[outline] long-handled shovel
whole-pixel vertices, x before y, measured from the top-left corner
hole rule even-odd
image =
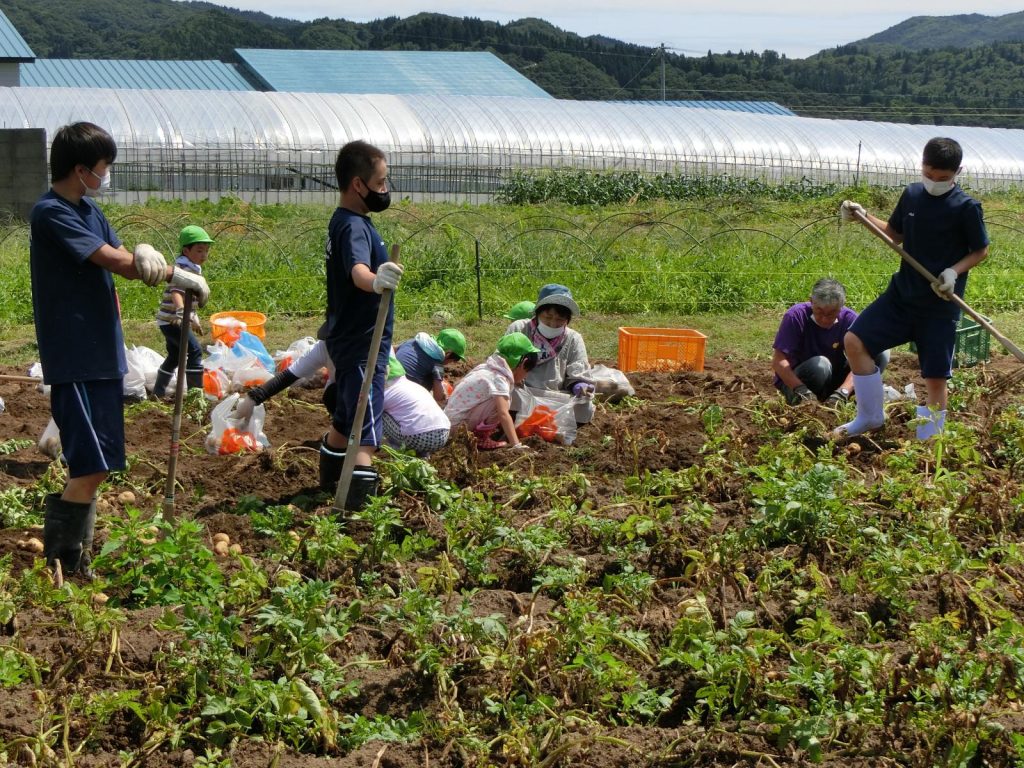
[[[344,511],[354,471],[370,391],[393,293],[392,289],[384,289],[382,292],[361,386],[350,431],[344,460],[337,488],[334,505],[335,512],[340,513]],[[399,263],[399,245],[394,243],[391,247],[389,261]]]
[[[180,327],[179,347],[170,450],[164,497],[162,508],[165,518],[172,520],[175,516],[175,499],[176,469],[180,446],[179,439],[184,395],[186,384],[186,368],[193,295],[192,291],[185,291],[183,311]]]
[[[964,312],[976,321],[1019,361],[1024,362],[1024,351],[997,330],[990,321],[972,308],[959,296],[951,294],[950,299]],[[856,218],[875,235],[896,252],[915,270],[931,283],[935,283],[937,279],[930,271],[908,253],[861,212],[854,211]],[[1024,379],[1024,368],[1011,374],[993,388],[997,391],[1003,390],[1017,381]]]

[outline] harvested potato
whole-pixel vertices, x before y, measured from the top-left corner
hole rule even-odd
[[[224,542],[225,546],[230,544],[230,537],[228,534],[221,532],[213,534],[212,539],[213,543],[216,544],[219,542]]]
[[[229,550],[227,542],[219,541],[213,544],[213,551],[215,555],[220,556],[226,556]]]
[[[237,543],[229,545],[229,552],[233,554],[242,554],[242,547]]]
[[[38,538],[32,537],[27,539],[18,541],[19,548],[34,553],[39,554],[44,551],[44,545]]]
[[[128,505],[134,505],[136,502],[136,497],[133,491],[127,490],[120,493],[117,498],[118,503],[123,506]]]

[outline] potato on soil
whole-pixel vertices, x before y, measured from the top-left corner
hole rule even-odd
[[[227,533],[219,532],[212,535],[212,542],[215,544],[222,542],[226,545],[230,545],[230,537]]]
[[[127,490],[120,493],[117,498],[118,503],[123,506],[128,505],[134,505],[136,502],[136,497],[133,491]]]
[[[226,556],[229,550],[227,542],[222,541],[216,541],[213,546],[213,551],[215,555],[220,556]]]

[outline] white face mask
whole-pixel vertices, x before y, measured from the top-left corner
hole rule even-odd
[[[926,191],[931,195],[936,196],[940,196],[952,190],[955,185],[955,179],[951,179],[947,181],[934,181],[922,175],[922,183]]]
[[[552,327],[538,321],[537,326],[539,333],[545,338],[550,340],[559,337],[564,331],[566,326],[556,327]]]
[[[89,173],[100,180],[100,186],[95,189],[88,186],[83,179],[84,194],[91,197],[104,195],[109,191],[111,184],[111,176],[109,168],[102,177],[90,170]]]

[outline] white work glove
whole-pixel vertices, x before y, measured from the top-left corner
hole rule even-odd
[[[847,222],[858,220],[857,214],[866,216],[866,211],[863,206],[855,202],[848,200],[844,200],[840,207],[840,216],[842,221]]]
[[[193,333],[197,336],[202,336],[204,332],[203,327],[199,320],[194,315],[190,320],[190,326]]]
[[[256,405],[255,401],[251,398],[247,396],[243,396],[238,399],[234,405],[230,414],[230,418],[244,422],[248,422]]]
[[[193,293],[200,308],[206,304],[210,296],[210,292],[208,284],[202,276],[188,271],[175,266],[169,284],[174,287],[189,291]]]
[[[169,323],[174,326],[179,326],[183,318],[183,308],[178,308],[175,312],[170,312],[163,310],[159,310],[156,315],[157,320]]]
[[[950,268],[946,268],[937,276],[937,280],[931,286],[934,292],[941,298],[947,301],[951,300],[958,275],[954,269]]]
[[[374,292],[381,294],[385,289],[394,290],[399,284],[403,271],[401,265],[391,262],[384,262],[378,269],[374,278],[372,286]]]
[[[133,255],[133,264],[141,280],[148,286],[155,286],[162,282],[166,279],[166,272],[167,264],[163,255],[154,249],[151,245],[143,243],[136,246]]]
[[[517,443],[517,444],[509,446],[510,450],[519,452],[526,451],[530,450],[529,446],[522,442]]]

